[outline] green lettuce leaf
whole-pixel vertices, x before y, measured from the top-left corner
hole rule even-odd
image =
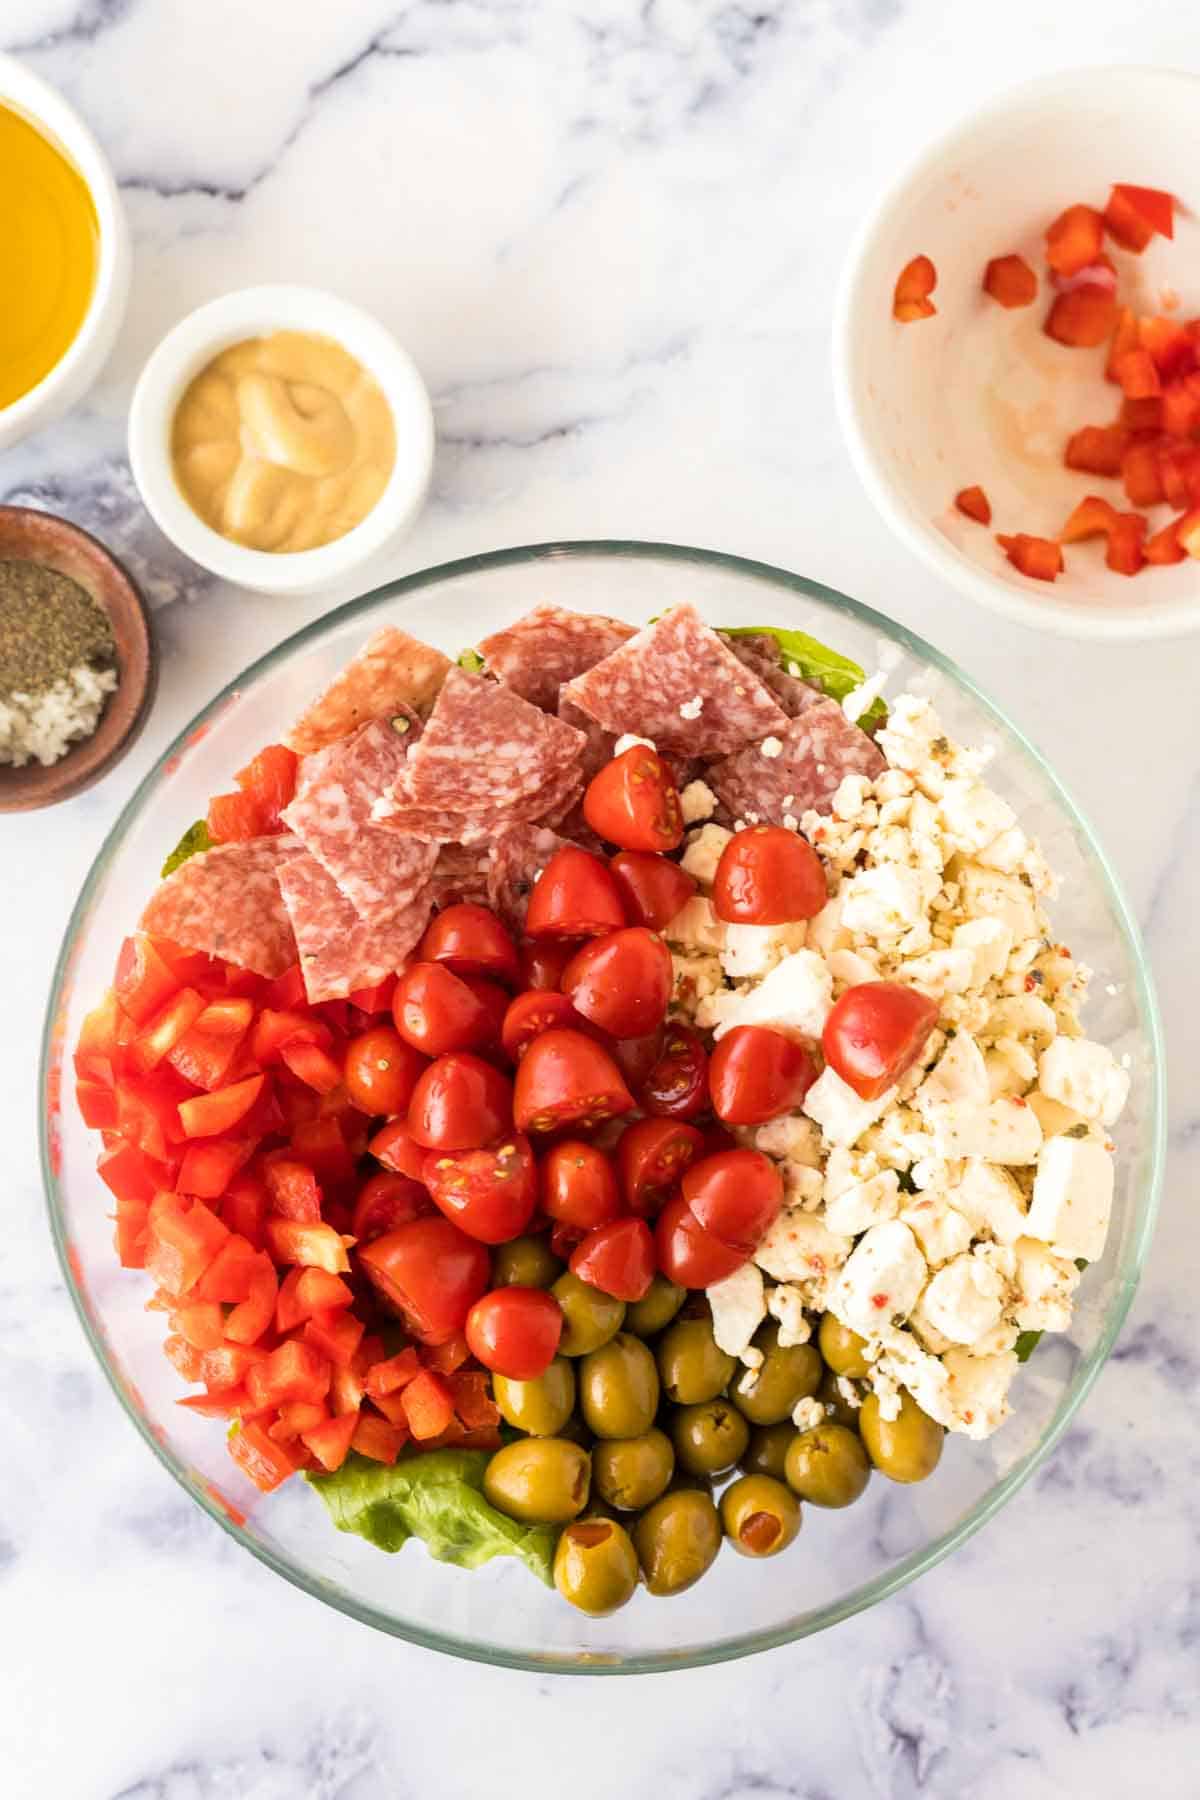
[[[772,636],[779,645],[784,669],[815,684],[834,700],[842,701],[867,678],[860,665],[824,645],[804,632],[771,626],[753,626],[738,628],[723,628],[729,637]],[[865,726],[880,724],[887,718],[887,708],[882,699],[877,697],[859,722]]]
[[[201,819],[193,823],[183,835],[164,863],[160,872],[163,879],[171,874],[191,857],[197,853],[209,850],[213,845],[205,820]]]
[[[553,1527],[524,1525],[497,1511],[482,1495],[482,1483],[490,1452],[446,1449],[411,1456],[387,1467],[353,1453],[336,1473],[325,1475],[310,1473],[305,1477],[320,1496],[338,1530],[358,1535],[385,1551],[396,1552],[412,1536],[422,1540],[433,1557],[471,1570],[500,1555],[517,1555],[546,1585],[552,1585],[552,1561],[558,1533]]]
[[[475,649],[467,649],[460,653],[457,659],[458,665],[466,671],[477,673],[485,667],[484,660]]]
[[[1019,1362],[1024,1363],[1028,1361],[1043,1335],[1043,1330],[1025,1330],[1018,1335],[1014,1348]]]

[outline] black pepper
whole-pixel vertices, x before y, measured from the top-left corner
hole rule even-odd
[[[83,663],[97,669],[115,666],[115,640],[108,615],[76,581],[40,564],[28,560],[0,561],[0,697],[14,694],[41,695]]]

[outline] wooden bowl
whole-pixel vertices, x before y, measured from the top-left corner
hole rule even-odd
[[[118,682],[91,737],[72,746],[58,761],[46,767],[34,761],[20,768],[0,764],[0,813],[43,808],[76,795],[106,774],[134,742],[150,709],[157,683],[158,661],[147,608],[139,589],[121,563],[94,537],[69,521],[31,508],[0,505],[0,561],[30,560],[76,581],[109,616],[116,644]]]

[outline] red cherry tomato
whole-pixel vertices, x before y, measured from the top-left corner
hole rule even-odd
[[[713,1110],[726,1125],[749,1125],[762,1123],[798,1107],[818,1075],[814,1059],[801,1044],[768,1027],[750,1025],[733,1028],[716,1044],[709,1067],[709,1084]]]
[[[490,1277],[490,1260],[486,1248],[437,1213],[408,1223],[378,1238],[356,1253],[359,1263],[384,1301],[403,1317],[415,1337],[428,1344],[444,1343],[462,1329],[472,1304],[486,1291]]]
[[[776,1167],[764,1153],[744,1147],[708,1156],[694,1163],[683,1176],[682,1193],[699,1225],[729,1249],[751,1256],[780,1212],[784,1197],[782,1179]]]
[[[630,1111],[634,1102],[611,1055],[592,1038],[579,1031],[555,1029],[539,1034],[528,1047],[517,1069],[514,1097],[514,1117],[518,1130],[541,1133],[576,1124],[586,1129],[602,1121]]]
[[[701,1128],[703,1140],[703,1156],[713,1155],[723,1151],[738,1148],[738,1141],[732,1133],[717,1121],[711,1121]]]
[[[549,1235],[549,1244],[552,1254],[563,1263],[568,1263],[575,1249],[586,1234],[581,1228],[558,1221],[552,1225]]]
[[[635,745],[603,766],[589,784],[582,803],[585,822],[602,838],[626,850],[660,852],[676,849],[683,837],[683,822],[679,794],[669,768],[656,751],[644,745]]]
[[[621,850],[612,857],[609,865],[620,890],[630,922],[661,932],[697,891],[697,880],[677,863],[662,855],[638,850]]]
[[[542,938],[525,940],[520,947],[520,957],[522,980],[525,988],[541,991],[558,989],[562,972],[580,945],[569,939]]]
[[[471,1354],[488,1369],[511,1380],[532,1381],[545,1373],[557,1351],[563,1323],[562,1310],[552,1294],[540,1289],[520,1286],[505,1286],[489,1293],[475,1303],[467,1317],[465,1335]]]
[[[611,871],[603,860],[576,846],[565,846],[553,854],[532,889],[525,924],[530,937],[596,937],[624,927],[626,920],[620,893]]]
[[[417,1144],[410,1133],[406,1119],[397,1118],[389,1121],[369,1140],[368,1151],[384,1165],[386,1170],[404,1175],[417,1181],[421,1180],[425,1151],[423,1146]]]
[[[533,1039],[546,1030],[557,1028],[575,1029],[586,1032],[588,1028],[568,998],[561,993],[545,990],[530,990],[516,996],[507,1008],[502,1027],[501,1042],[508,1060],[518,1063]]]
[[[638,1101],[643,1111],[655,1117],[691,1118],[707,1110],[709,1105],[708,1056],[699,1034],[693,1028],[668,1023],[659,1057],[637,1091]]]
[[[662,939],[641,926],[616,931],[581,948],[568,964],[562,976],[562,989],[583,1017],[618,1039],[643,1037],[662,1024],[671,995],[673,979],[671,955]]]
[[[418,1079],[427,1066],[427,1059],[403,1040],[390,1025],[378,1025],[349,1041],[343,1074],[345,1088],[355,1106],[368,1115],[383,1116],[401,1113],[407,1108]]]
[[[401,974],[393,998],[393,1014],[396,1030],[407,1043],[431,1058],[455,1051],[482,1048],[487,1041],[491,1021],[486,1003],[467,981],[442,962],[417,961]]]
[[[429,1195],[421,1183],[405,1175],[383,1170],[370,1177],[360,1191],[354,1207],[350,1229],[360,1246],[432,1211]]]
[[[825,907],[828,895],[824,871],[815,849],[797,833],[780,826],[756,825],[735,833],[722,852],[714,879],[712,901],[718,917],[728,922],[759,925],[775,925],[811,918]]]
[[[481,975],[495,979],[509,986],[516,986],[520,978],[519,962],[514,941],[498,917],[487,907],[477,903],[459,902],[446,908],[434,917],[421,940],[416,953],[418,960],[446,963],[457,974]]]
[[[893,982],[882,981],[862,984],[845,991],[826,1018],[821,1044],[828,1064],[863,1099],[875,1099],[895,1083],[918,1058],[939,1017],[937,1004],[912,988]]]
[[[536,1171],[531,1147],[525,1138],[513,1133],[492,1147],[453,1152],[435,1150],[426,1154],[423,1177],[436,1206],[468,1235],[488,1244],[502,1243],[522,1233],[533,1216],[537,1195]]]
[[[693,1126],[676,1120],[651,1118],[637,1121],[626,1128],[616,1148],[617,1171],[621,1192],[630,1211],[641,1216],[651,1216],[661,1207],[669,1191],[677,1185],[683,1173],[703,1151],[704,1141],[701,1133]]]
[[[616,1219],[622,1210],[616,1175],[609,1157],[595,1146],[579,1140],[568,1139],[552,1145],[541,1161],[541,1209],[548,1217],[584,1232],[591,1231]]]
[[[413,1140],[429,1150],[469,1150],[478,1148],[512,1129],[512,1087],[506,1077],[490,1064],[470,1052],[458,1052],[440,1058],[427,1068],[415,1087],[406,1121]]]
[[[668,1280],[687,1288],[705,1288],[735,1272],[748,1259],[743,1253],[730,1249],[700,1225],[681,1193],[669,1199],[659,1215],[655,1226],[655,1248],[658,1267]]]
[[[632,1093],[642,1087],[660,1058],[664,1039],[664,1029],[660,1027],[646,1036],[616,1040],[608,1039],[607,1046]]]
[[[644,1297],[652,1282],[656,1267],[654,1239],[648,1227],[641,1218],[622,1218],[594,1229],[585,1237],[569,1259],[570,1272],[597,1289],[629,1303]]]
[[[487,1054],[499,1048],[504,1018],[511,998],[509,991],[498,983],[487,978],[467,975],[461,978],[484,1009],[486,1021],[485,1034],[480,1048]]]

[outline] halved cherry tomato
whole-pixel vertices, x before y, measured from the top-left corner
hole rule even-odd
[[[530,1381],[540,1378],[554,1359],[562,1332],[563,1314],[555,1297],[542,1289],[507,1285],[483,1296],[471,1309],[466,1320],[466,1340],[473,1356],[488,1369],[511,1380]]]
[[[875,1099],[893,1085],[917,1060],[938,1019],[938,1004],[913,988],[882,980],[851,987],[839,998],[826,1019],[821,1042],[828,1065],[863,1099]]]
[[[782,826],[756,825],[735,833],[722,851],[713,881],[713,907],[719,918],[734,924],[775,925],[812,918],[827,904],[828,892],[824,871],[819,857],[808,841]]]
[[[705,1288],[731,1275],[748,1260],[743,1253],[731,1249],[701,1226],[683,1195],[679,1194],[668,1200],[658,1217],[655,1230],[655,1249],[658,1268],[671,1281],[680,1286],[694,1289]]]
[[[600,837],[626,850],[667,852],[676,849],[683,839],[683,819],[678,790],[666,763],[655,750],[639,743],[611,760],[592,778],[583,798],[583,812],[586,823]]]
[[[636,1093],[649,1078],[661,1056],[666,1026],[661,1026],[646,1036],[616,1040],[607,1039],[606,1044],[631,1092]]]
[[[597,937],[621,928],[627,923],[618,885],[604,860],[576,846],[567,845],[556,851],[536,881],[530,895],[525,928],[531,937]]]
[[[701,1038],[693,1028],[669,1022],[664,1033],[661,1051],[651,1071],[636,1090],[640,1107],[652,1117],[691,1119],[709,1107],[708,1056]]]
[[[636,1121],[625,1129],[616,1148],[617,1173],[625,1202],[631,1212],[641,1216],[653,1216],[696,1158],[704,1153],[704,1137],[694,1126],[677,1120],[652,1118]]]
[[[620,850],[612,857],[609,866],[616,879],[630,922],[660,933],[695,893],[698,885],[696,879],[677,863],[662,855],[640,850]]]
[[[399,1173],[419,1181],[422,1175],[425,1147],[417,1143],[409,1130],[406,1119],[392,1119],[370,1138],[367,1148],[388,1171]]]
[[[529,990],[516,996],[508,1006],[502,1026],[501,1041],[504,1052],[511,1062],[518,1063],[533,1039],[546,1030],[560,1028],[587,1031],[587,1026],[565,994],[548,990]]]
[[[443,962],[422,961],[410,965],[399,977],[393,998],[392,1009],[396,1030],[409,1046],[431,1058],[459,1050],[480,1049],[487,1044],[491,1031],[491,1015],[488,1000]]]
[[[410,1103],[407,1121],[412,1138],[429,1150],[472,1150],[492,1141],[510,1129],[512,1117],[512,1084],[492,1065],[470,1052],[459,1052],[438,1058],[419,1078]]]
[[[418,960],[445,963],[457,974],[479,975],[497,980],[511,987],[517,984],[520,978],[519,963],[515,943],[499,918],[488,907],[472,902],[459,902],[446,908],[434,917],[415,952]]]
[[[567,1263],[586,1233],[581,1228],[558,1221],[551,1226],[548,1242],[551,1252],[560,1262]]]
[[[432,1211],[430,1196],[421,1183],[405,1175],[384,1170],[370,1177],[360,1191],[354,1207],[350,1232],[361,1245]]]
[[[570,939],[543,938],[526,940],[520,947],[520,956],[522,980],[526,989],[541,991],[557,990],[563,969],[567,966],[579,945]]]
[[[602,1150],[581,1140],[567,1139],[552,1146],[541,1161],[540,1207],[549,1218],[585,1232],[607,1224],[618,1217],[621,1211],[621,1199],[612,1162]]]
[[[479,1047],[482,1054],[490,1054],[499,1048],[503,1023],[512,993],[497,982],[484,977],[468,975],[461,978],[483,1008],[485,1020],[483,1029],[484,1034]]]
[[[424,1161],[424,1181],[436,1206],[464,1232],[484,1243],[499,1244],[521,1234],[531,1220],[538,1195],[534,1158],[527,1138],[513,1133],[494,1147],[455,1151],[430,1150]]]
[[[631,1303],[642,1299],[652,1283],[656,1266],[654,1237],[643,1219],[634,1217],[620,1219],[596,1228],[587,1235],[570,1257],[570,1272],[588,1284],[614,1297]]]
[[[404,1317],[416,1338],[431,1344],[444,1343],[460,1331],[474,1302],[488,1289],[490,1261],[486,1247],[439,1214],[414,1220],[373,1241],[357,1253],[359,1263],[383,1299]]]
[[[671,955],[661,937],[643,927],[630,927],[597,939],[580,949],[562,975],[562,990],[585,1019],[619,1039],[644,1037],[661,1024],[671,997],[673,974]]]
[[[611,1055],[592,1038],[576,1030],[553,1029],[541,1034],[530,1044],[517,1069],[512,1113],[518,1130],[542,1133],[576,1124],[586,1128],[630,1111],[634,1102]]]
[[[700,1225],[730,1249],[751,1256],[782,1209],[784,1194],[782,1180],[774,1163],[761,1152],[746,1148],[737,1148],[706,1157],[692,1165],[683,1176],[682,1193]]]
[[[749,1025],[732,1028],[716,1045],[709,1066],[709,1084],[713,1109],[722,1121],[731,1125],[760,1124],[799,1107],[818,1074],[815,1062],[803,1045],[768,1027]]]
[[[895,286],[892,311],[895,319],[900,322],[913,322],[935,315],[937,309],[929,298],[937,284],[937,272],[932,260],[926,255],[918,255],[907,263],[898,276]]]
[[[407,1109],[418,1079],[428,1066],[428,1060],[390,1025],[377,1025],[351,1040],[347,1048],[343,1079],[349,1097],[362,1112],[375,1116],[400,1114]]]

